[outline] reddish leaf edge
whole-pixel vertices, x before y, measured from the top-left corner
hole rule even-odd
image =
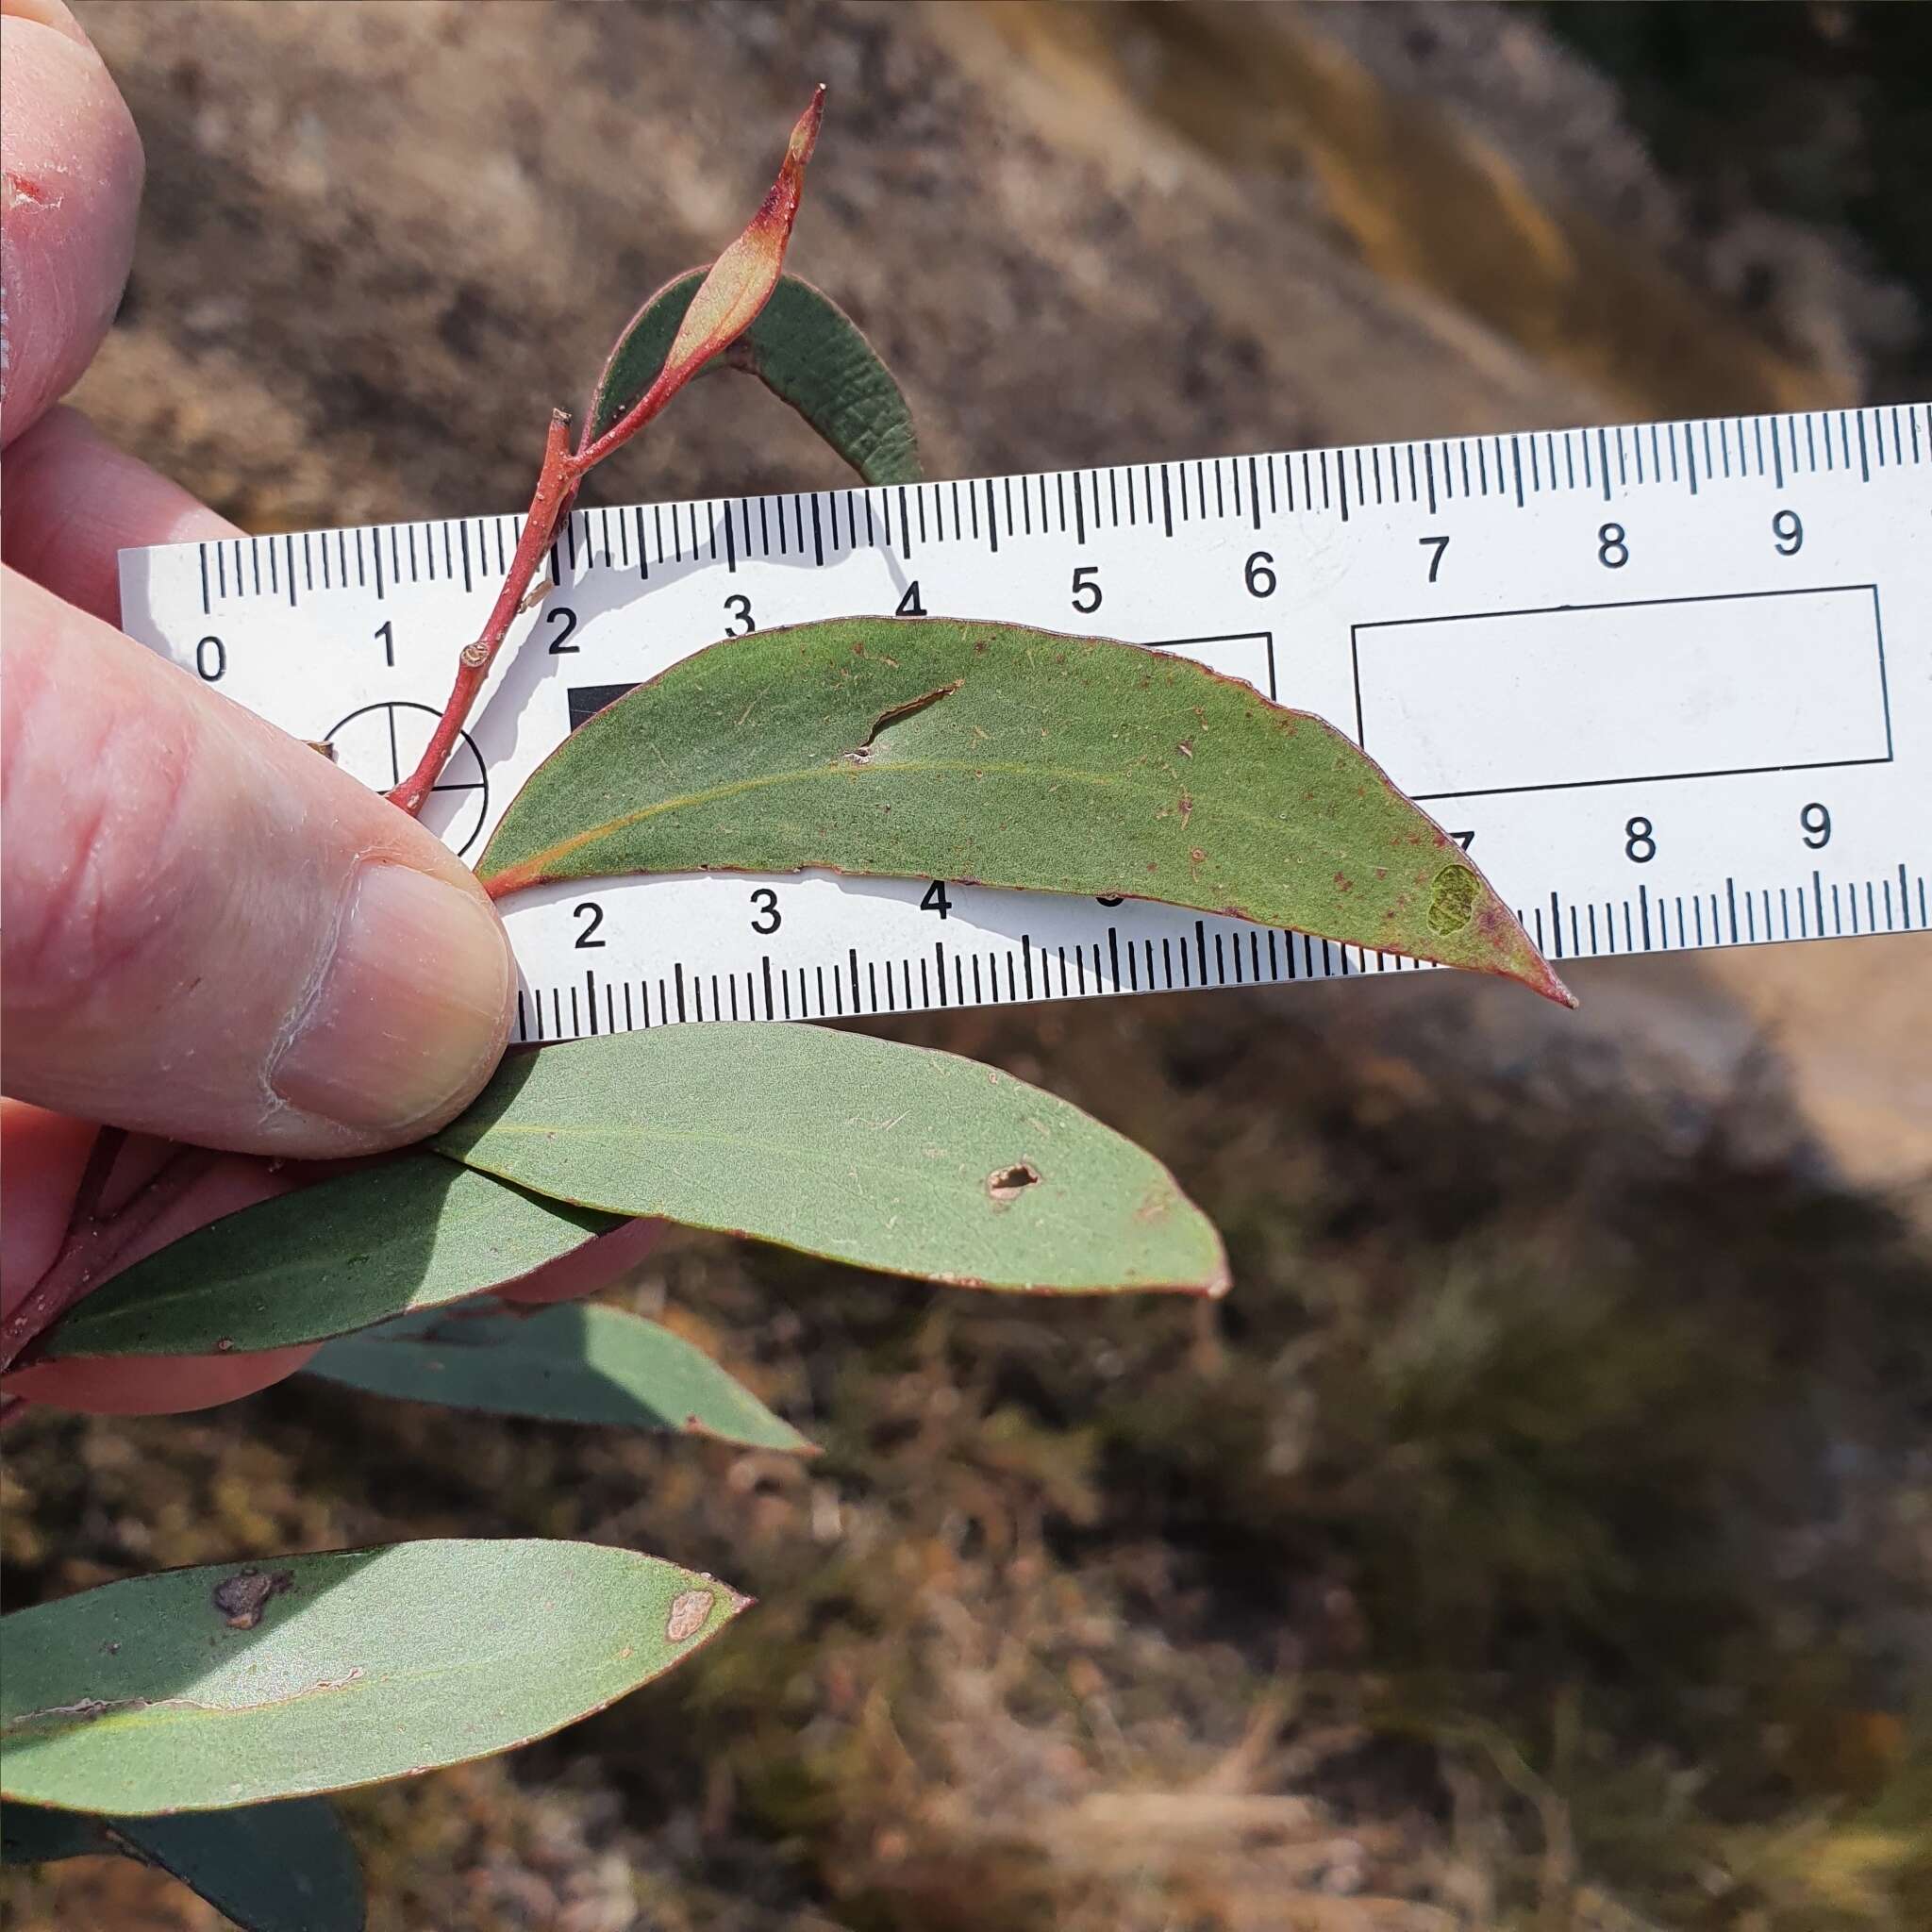
[[[1525,964],[1521,972],[1500,958],[1494,964],[1468,965],[1436,959],[1424,953],[1391,944],[1368,949],[1521,984],[1555,1004],[1575,1010],[1580,1003],[1482,871],[1436,820],[1398,788],[1380,763],[1329,722],[1316,714],[1277,704],[1244,681],[1203,664],[1193,666],[1201,675],[1237,689],[1272,713],[1309,726],[1346,746],[1388,793],[1414,810],[1434,834],[1438,850],[1474,874],[1490,897],[1479,915],[1491,953],[1500,954],[1511,939],[1519,943]],[[499,901],[517,891],[572,875],[545,870],[580,845],[605,834],[601,825],[495,874],[476,873],[487,895]],[[794,865],[751,867],[724,864],[699,868],[721,873],[797,873],[819,870],[842,876],[896,877],[913,874],[856,870],[806,859]],[[1044,630],[1041,634],[1082,645],[1141,653],[1146,647],[1102,636]],[[638,701],[689,659],[680,659],[606,708],[612,711]],[[766,643],[797,631],[816,630],[821,620],[758,632]],[[1179,905],[1121,885],[1113,889],[1122,897],[1154,904]],[[1299,928],[1312,938],[1345,945],[1362,942],[1312,928]],[[1213,909],[1219,914],[1258,924],[1243,907],[1228,906]],[[948,622],[1011,627],[1008,620],[948,617]],[[541,761],[525,785],[569,750],[567,741]],[[915,625],[927,620],[881,616],[873,621],[883,626]],[[738,640],[726,638],[704,649],[725,649]],[[999,890],[1039,891],[1000,881]],[[961,877],[957,883],[973,885],[986,882]]]

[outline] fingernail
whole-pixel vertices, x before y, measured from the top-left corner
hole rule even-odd
[[[506,935],[488,905],[451,883],[396,864],[374,864],[358,873],[320,981],[268,1073],[274,1091],[291,1107],[361,1131],[389,1132],[439,1124],[480,1085],[503,1047],[513,976]]]

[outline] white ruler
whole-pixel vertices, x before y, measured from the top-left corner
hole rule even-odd
[[[529,772],[583,718],[636,682],[729,633],[835,615],[903,611],[1011,620],[1181,651],[1346,729],[1468,849],[1553,959],[1927,928],[1932,851],[1932,407],[1901,408],[1491,437],[575,512],[554,553],[549,594],[520,625],[425,820],[472,858]],[[696,1019],[799,1018],[1397,971],[1405,961],[1194,912],[929,883],[718,874],[538,889],[506,908],[524,978],[520,1033],[532,1041]],[[518,520],[495,517],[294,534],[123,554],[123,621],[133,635],[382,788],[410,768],[508,562]]]

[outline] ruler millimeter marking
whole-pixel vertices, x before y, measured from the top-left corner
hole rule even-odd
[[[472,856],[532,768],[585,717],[678,658],[724,636],[831,615],[948,613],[1101,634],[1192,656],[1347,730],[1471,852],[1553,959],[1926,929],[1932,853],[1932,408],[1922,406],[1519,434],[575,511],[548,557],[549,595],[520,625],[424,818]],[[693,1020],[815,1018],[1128,991],[1271,983],[1414,970],[1394,957],[1141,902],[1098,903],[933,881],[718,874],[541,887],[505,908],[523,974],[519,1034],[533,1041]],[[427,741],[459,644],[476,632],[517,542],[518,518],[487,517],[244,539],[124,554],[124,623],[187,670],[303,738],[333,740],[341,762],[375,785],[394,783]]]

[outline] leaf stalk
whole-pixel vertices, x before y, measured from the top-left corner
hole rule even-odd
[[[12,1368],[32,1344],[91,1290],[204,1174],[217,1158],[213,1151],[184,1145],[177,1148],[145,1184],[113,1214],[100,1217],[78,1209],[58,1257],[42,1277],[0,1324],[0,1374]],[[94,1154],[108,1144],[109,1152],[100,1160],[92,1156],[83,1187],[92,1183],[97,1197],[124,1138],[117,1129],[103,1128]]]

